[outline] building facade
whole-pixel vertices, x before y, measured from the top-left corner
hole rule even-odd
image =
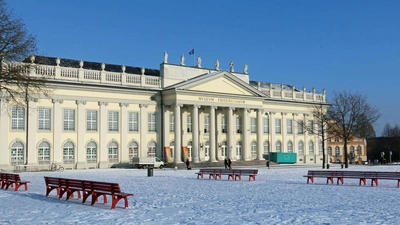
[[[361,164],[367,161],[367,143],[365,138],[355,137],[347,142],[347,150],[349,163],[354,163]],[[328,155],[330,163],[345,163],[344,143],[342,139],[333,135],[329,134],[328,143]]]
[[[322,146],[321,139],[318,135],[306,132],[301,124],[307,123],[313,125],[311,109],[316,103],[327,107],[324,90],[320,95],[313,89],[307,93],[305,88],[299,90],[292,86],[262,82],[250,81],[247,64],[241,72],[235,72],[231,62],[228,71],[220,71],[218,59],[212,69],[202,68],[200,57],[196,66],[186,66],[182,55],[180,63],[174,64],[168,63],[168,56],[165,52],[164,60],[159,69],[152,69],[47,57],[33,56],[23,62],[32,65],[29,76],[38,76],[45,75],[49,77],[48,87],[53,90],[49,97],[39,95],[31,100],[28,108],[18,107],[6,99],[1,99],[0,136],[0,169],[11,169],[18,165],[48,165],[52,163],[62,164],[66,169],[108,168],[129,163],[130,159],[135,156],[156,156],[170,163],[182,163],[187,157],[194,163],[206,161],[214,162],[224,160],[227,156],[233,160],[264,160],[264,156],[270,152],[289,152],[297,154],[297,163],[308,164],[322,163]]]

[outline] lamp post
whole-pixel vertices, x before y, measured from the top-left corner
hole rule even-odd
[[[268,144],[268,150],[267,148],[268,153],[268,157],[267,166],[269,170],[270,168],[270,150],[269,135],[269,116],[268,112],[265,112],[265,114],[268,118],[268,133],[267,137],[269,138],[267,138]]]

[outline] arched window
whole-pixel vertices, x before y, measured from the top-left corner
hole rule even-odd
[[[350,153],[353,157],[355,153],[354,150],[355,150],[353,145],[352,147],[351,145],[350,149]]]
[[[269,141],[265,141],[264,144],[264,154],[268,154],[269,150]]]
[[[174,155],[175,143],[176,142],[172,141],[170,143],[170,153],[172,160],[174,157]]]
[[[292,153],[293,151],[293,146],[292,141],[288,141],[287,146],[287,151],[288,153]]]
[[[88,163],[96,163],[97,161],[97,144],[95,142],[91,141],[87,144],[86,149],[87,164]]]
[[[328,147],[328,155],[332,155],[332,147]]]
[[[63,163],[66,164],[74,164],[75,160],[74,159],[74,152],[75,154],[74,148],[74,144],[70,141],[69,141],[65,143],[63,147]]]
[[[251,153],[252,157],[256,157],[257,155],[257,145],[256,141],[252,141],[251,144]]]
[[[109,143],[108,148],[108,158],[110,163],[113,163],[118,162],[118,144],[114,141],[113,141]]]
[[[40,143],[38,147],[38,163],[42,165],[49,164],[50,164],[50,144],[46,141],[44,141]]]
[[[20,165],[24,164],[24,145],[22,142],[18,141],[17,141],[12,145],[11,150],[11,165]]]
[[[155,157],[156,155],[156,142],[152,141],[148,144],[148,156],[151,157]]]
[[[340,149],[337,145],[335,148],[335,153],[336,157],[339,157],[340,153]]]
[[[362,155],[362,150],[361,146],[358,146],[357,149],[357,153],[358,155]]]
[[[276,143],[276,152],[281,152],[281,143],[282,142],[278,141]]]
[[[314,145],[313,141],[310,141],[309,144],[309,155],[314,155]]]
[[[221,154],[223,157],[227,157],[227,142],[225,141],[223,141],[221,145]]]
[[[304,146],[303,141],[299,141],[298,144],[298,154],[300,155],[304,155]]]
[[[138,157],[138,143],[135,141],[131,141],[129,145],[129,158],[132,159],[134,157]]]

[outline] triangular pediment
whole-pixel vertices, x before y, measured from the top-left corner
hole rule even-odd
[[[255,96],[260,97],[264,95],[256,89],[251,86],[244,81],[238,78],[234,75],[228,72],[224,71],[222,72],[214,72],[216,73],[202,75],[181,83],[172,87],[178,90],[182,90],[198,92],[202,92],[213,93],[234,95],[249,96]]]

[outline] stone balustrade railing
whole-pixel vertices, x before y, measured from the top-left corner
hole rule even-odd
[[[326,103],[326,92],[324,89],[322,94],[316,93],[316,89],[314,87],[310,92],[306,92],[306,89],[304,88],[301,90],[296,89],[294,86],[290,86],[278,84],[274,84],[270,83],[261,87],[260,82],[258,82],[257,85],[257,89],[271,98],[276,99],[282,99],[296,101],[304,101],[311,102]]]
[[[57,66],[45,65],[33,65],[31,64],[30,68],[25,66],[30,64],[24,64],[26,70],[30,70],[30,75],[35,76],[45,76],[51,79],[62,80],[77,81],[89,83],[116,84],[139,87],[157,88],[161,88],[161,78],[156,76],[151,76],[140,74],[133,74],[122,72],[112,72],[101,70],[102,71],[94,70],[90,70],[82,68],[73,68]]]

